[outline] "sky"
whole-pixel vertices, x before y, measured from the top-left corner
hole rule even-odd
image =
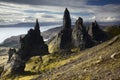
[[[100,22],[119,22],[120,20],[120,0],[0,0],[0,25],[13,24],[24,22],[35,22],[35,19],[38,18],[40,23],[45,22],[55,22],[59,24],[61,24],[63,19],[63,15],[65,8],[68,8],[69,12],[70,11],[72,22],[74,22],[79,18],[77,17],[81,17],[83,18],[85,22],[91,22],[95,20],[99,21]]]

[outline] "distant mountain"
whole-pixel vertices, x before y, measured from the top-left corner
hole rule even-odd
[[[49,39],[55,36],[61,29],[61,27],[55,27],[57,28],[53,28],[46,31],[42,32],[42,35],[44,39]]]
[[[14,24],[4,25],[0,25],[0,27],[32,27],[36,24],[33,22],[26,22],[22,23]],[[45,26],[58,25],[60,23],[52,22],[40,22],[40,26]]]
[[[3,43],[0,44],[0,47],[18,47],[19,43],[19,40],[20,36],[24,36],[26,34],[22,34],[22,35],[15,36],[11,36],[10,38],[5,39]],[[57,28],[53,28],[48,30],[41,33],[45,41],[46,40],[47,40],[53,37],[60,31],[61,27],[55,27]]]
[[[12,24],[4,25],[0,25],[0,27],[33,27],[35,23],[33,22],[22,22],[24,23]],[[40,26],[46,26],[59,25],[62,23],[60,22],[40,22]],[[97,22],[102,26],[107,26],[116,25],[120,25],[120,22]],[[87,26],[91,25],[91,22],[85,22],[84,25]],[[72,22],[73,25],[75,22]]]
[[[18,47],[19,46],[19,42],[20,38],[19,40],[20,36],[24,36],[24,33],[23,35],[13,36],[12,36],[9,38],[5,39],[3,43],[0,44],[0,47]]]

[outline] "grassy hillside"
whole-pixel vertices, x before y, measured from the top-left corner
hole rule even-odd
[[[38,56],[34,57],[33,57],[27,62],[25,70],[26,72],[20,75],[15,75],[9,76],[2,78],[2,80],[7,79],[24,80],[28,80],[32,79],[37,80],[120,80],[120,43],[120,36],[118,36],[110,40],[99,45],[81,52],[76,49],[72,49],[70,53],[70,51],[63,52],[65,51],[61,51],[57,53],[49,55],[44,56],[43,58],[44,62],[42,64],[40,61]]]
[[[117,37],[116,37],[111,40],[99,45],[87,50],[80,52],[79,52],[75,55],[70,58],[66,59],[67,60],[66,63],[58,68],[55,69],[50,72],[44,73],[46,74],[41,74],[40,77],[36,78],[39,80],[41,79],[42,80],[49,80],[47,79],[56,80],[120,80],[120,74],[119,76],[120,72],[120,36],[119,36]]]

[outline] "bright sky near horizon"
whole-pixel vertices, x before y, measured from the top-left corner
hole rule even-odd
[[[58,22],[56,23],[62,22],[64,9],[67,7],[69,10],[71,14],[72,21],[75,21],[79,16],[83,18],[85,22],[86,21],[93,21],[95,20],[103,22],[116,22],[120,21],[120,0],[0,0],[0,25],[8,24],[26,22],[34,22],[36,17],[37,18],[38,18],[40,22]]]

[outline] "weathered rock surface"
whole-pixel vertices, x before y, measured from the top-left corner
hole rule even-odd
[[[26,37],[21,38],[23,37],[20,37],[20,46],[17,52],[16,52],[12,55],[12,59],[11,57],[9,61],[10,61],[10,62],[6,64],[4,68],[4,72],[3,72],[4,74],[7,70],[8,73],[19,73],[24,72],[26,62],[32,57],[35,56],[41,56],[45,55],[49,53],[48,51],[48,47],[44,42],[42,36],[41,37],[40,32],[38,20],[36,20],[36,24],[34,28],[35,29],[30,29],[28,32],[25,36]]]
[[[83,49],[88,48],[93,46],[93,42],[89,34],[88,34],[86,29],[84,25],[83,24],[83,19],[80,17],[79,17],[75,24],[75,28],[74,26],[72,34],[73,43],[74,47],[80,47],[78,48]]]
[[[21,45],[19,51],[18,51],[21,56],[22,59],[27,59],[27,56],[29,60],[29,57],[38,55],[39,56],[43,55],[48,54],[48,46],[44,43],[43,38],[40,34],[39,23],[38,25],[38,20],[36,20],[36,24],[34,29],[30,29],[27,34],[27,35],[24,36],[26,37],[20,38],[20,43]]]
[[[101,29],[100,28],[97,22],[95,21],[96,22],[92,22],[92,26],[90,26],[90,28],[88,32],[91,36],[93,40],[100,42],[103,42],[107,40],[108,38],[108,37],[105,32]]]
[[[65,50],[68,49],[66,50],[70,49],[72,41],[72,35],[71,22],[70,14],[67,8],[66,8],[64,12],[63,21],[63,28],[62,29],[54,39],[50,42],[49,46],[49,50],[50,52],[54,52],[58,50],[63,49]]]

